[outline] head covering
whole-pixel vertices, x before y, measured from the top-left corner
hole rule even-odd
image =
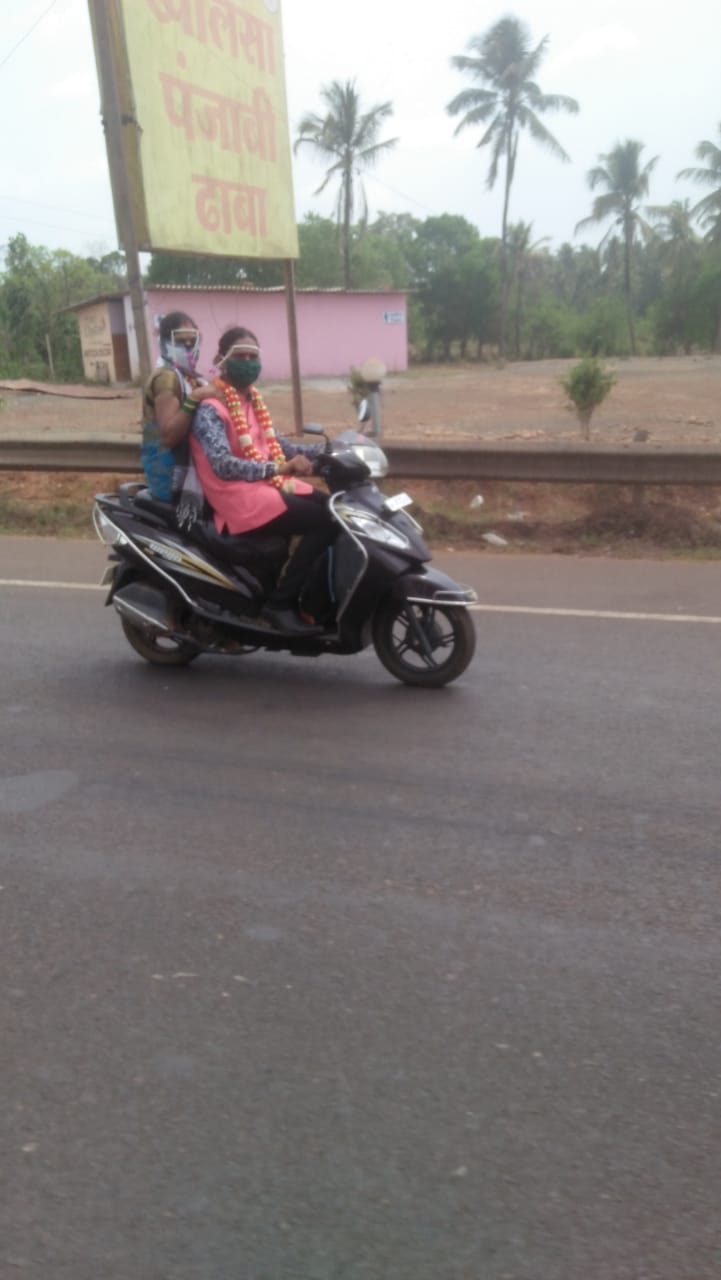
[[[201,333],[190,317],[180,312],[174,312],[162,317],[158,331],[160,353],[163,362],[189,376],[195,376],[200,349]],[[188,338],[192,339],[192,346],[186,346]]]

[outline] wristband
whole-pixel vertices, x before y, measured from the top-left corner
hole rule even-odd
[[[190,396],[186,396],[181,405],[181,410],[191,414],[194,413],[197,408],[198,402]]]

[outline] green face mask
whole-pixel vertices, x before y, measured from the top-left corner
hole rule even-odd
[[[244,389],[255,383],[260,375],[261,369],[261,363],[259,359],[231,359],[226,362],[224,369],[226,378],[236,388]]]

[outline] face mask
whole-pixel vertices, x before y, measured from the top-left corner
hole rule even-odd
[[[199,356],[201,337],[199,330],[192,324],[180,325],[169,332],[167,337],[160,337],[159,341],[160,353],[163,360],[182,372],[193,376],[196,370]]]
[[[233,386],[244,389],[256,382],[261,372],[261,363],[259,359],[237,359],[229,358],[224,365],[224,375]]]
[[[194,371],[197,364],[198,353],[196,349],[186,347],[182,344],[178,344],[168,343],[166,349],[166,358],[172,363],[180,367]]]

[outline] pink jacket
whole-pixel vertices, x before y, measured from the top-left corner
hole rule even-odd
[[[246,532],[261,527],[285,512],[286,506],[279,490],[269,481],[224,480],[215,474],[199,442],[190,435],[190,446],[193,460],[205,497],[213,508],[216,527],[220,533],[226,528],[230,534]],[[242,450],[227,407],[219,400],[206,400],[224,421],[230,449],[235,456],[242,457]],[[249,428],[254,445],[265,460],[269,457],[268,445],[252,406],[248,405],[246,410]],[[294,477],[294,491],[298,494],[312,493],[312,486]]]

